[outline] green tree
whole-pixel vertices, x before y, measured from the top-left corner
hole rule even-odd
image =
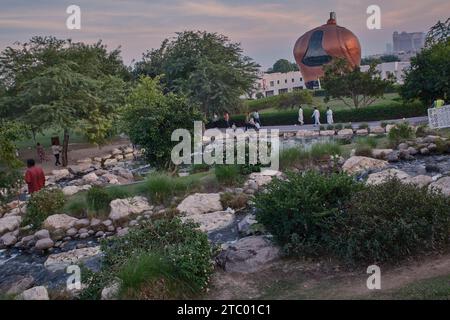
[[[171,169],[174,167],[171,161],[171,151],[178,142],[171,142],[171,134],[176,129],[186,129],[193,133],[194,125],[194,121],[200,121],[204,119],[200,111],[184,97],[176,94],[170,93],[164,95],[161,86],[159,76],[153,79],[143,76],[138,81],[137,86],[131,91],[122,115],[122,126],[134,144],[138,145],[144,149],[144,154],[147,160],[152,164],[160,168]]]
[[[299,69],[296,63],[293,63],[285,59],[279,59],[274,63],[273,67],[268,70],[268,73],[286,73],[294,71],[298,71]]]
[[[398,56],[394,55],[384,55],[378,58],[371,57],[363,58],[361,61],[361,65],[371,65],[372,63],[381,64],[379,63],[390,62],[395,62],[400,61],[400,58]]]
[[[277,106],[277,108],[281,109],[285,109],[297,107],[301,105],[311,105],[313,102],[313,98],[311,92],[307,90],[298,90],[288,94],[283,94],[279,95],[279,102]]]
[[[0,120],[0,207],[9,201],[10,201],[20,187],[23,181],[19,170],[22,166],[22,164],[17,157],[16,152],[16,147],[14,142],[18,140],[23,134],[24,127],[20,123],[8,121],[4,120]]]
[[[161,79],[165,92],[170,92],[187,95],[192,103],[200,106],[202,112],[208,116],[213,114],[232,110],[239,104],[240,96],[251,90],[257,77],[258,65],[250,58],[243,55],[240,44],[231,42],[226,36],[215,33],[209,33],[202,31],[184,31],[177,34],[174,40],[165,39],[160,48],[149,51],[144,55],[142,61],[137,62],[133,71],[135,77],[142,75],[153,77],[160,75],[164,75]]]
[[[325,73],[322,82],[322,86],[325,91],[325,101],[332,99],[338,99],[351,108],[365,107],[371,104],[384,95],[385,90],[393,84],[393,77],[385,80],[381,79],[380,72],[376,70],[376,63],[371,64],[367,72],[362,72],[359,67],[351,68],[345,59],[336,59],[331,63],[324,67]],[[346,100],[351,98],[351,104]]]
[[[445,23],[438,22],[430,31],[427,35],[426,46],[421,52],[411,59],[411,65],[405,75],[404,84],[400,91],[402,98],[407,101],[418,98],[427,105],[431,105],[432,101],[438,98],[446,100],[450,99],[450,32],[450,19]]]
[[[77,130],[85,134],[91,142],[102,144],[111,127],[113,122],[117,115],[117,109],[122,103],[125,92],[125,81],[130,79],[130,74],[121,59],[119,49],[108,52],[106,47],[100,41],[92,45],[80,43],[74,43],[70,40],[60,40],[53,37],[33,37],[28,43],[20,44],[15,48],[8,47],[0,55],[1,87],[6,89],[0,101],[0,114],[6,118],[19,119],[28,125],[29,129],[34,132],[49,128],[61,129],[64,133],[62,165],[67,165],[67,152],[70,130]]]

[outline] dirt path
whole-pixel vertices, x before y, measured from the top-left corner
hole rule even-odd
[[[440,256],[428,257],[408,262],[396,267],[384,267],[380,265],[381,271],[381,290],[369,290],[366,286],[366,281],[369,276],[366,272],[367,266],[362,267],[360,271],[350,272],[339,271],[339,267],[329,262],[323,264],[294,260],[286,260],[278,262],[267,269],[253,274],[231,274],[220,271],[215,274],[212,281],[211,289],[206,298],[211,299],[343,299],[366,299],[389,296],[389,293],[421,280],[448,275],[450,280],[450,253]]]
[[[86,143],[77,143],[69,144],[68,161],[69,165],[77,164],[77,160],[104,155],[104,154],[109,152],[118,147],[130,144],[129,139],[118,139],[120,138],[112,140],[109,144],[99,147],[98,146]],[[46,174],[50,174],[51,170],[61,168],[54,165],[54,158],[50,149],[51,148],[46,148],[45,152],[46,154],[47,160],[42,163],[38,163],[38,165],[42,166]],[[35,159],[37,162],[37,153],[35,149],[27,148],[19,151],[19,156],[21,160],[26,161],[26,159],[31,158]]]

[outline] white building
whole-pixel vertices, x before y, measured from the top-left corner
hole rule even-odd
[[[394,75],[398,84],[403,84],[404,80],[403,78],[405,73],[405,70],[409,68],[410,66],[410,62],[405,61],[401,61],[399,62],[387,62],[377,65],[376,69],[381,72],[381,76],[383,80],[384,79],[388,78],[390,74]],[[369,69],[369,65],[365,65],[361,66],[361,71],[365,72]]]
[[[306,88],[302,75],[300,71],[292,71],[294,72],[282,73],[261,73],[260,77],[257,81],[255,85],[255,89],[256,91],[251,98],[255,98],[258,93],[262,93],[266,97],[272,96],[294,91],[295,90],[301,90]]]

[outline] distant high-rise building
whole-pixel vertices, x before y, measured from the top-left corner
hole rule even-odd
[[[414,51],[418,51],[424,47],[425,39],[425,33],[421,32],[410,33],[404,32],[399,33],[394,31],[393,36],[393,48],[394,52],[399,52],[403,51],[405,52]]]
[[[393,52],[393,48],[391,43],[387,43],[386,46],[386,53],[388,54],[392,54]]]

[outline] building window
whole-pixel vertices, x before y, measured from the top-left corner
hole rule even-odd
[[[288,92],[288,88],[282,88],[284,89],[279,89],[279,92],[278,90],[279,94],[289,93]]]
[[[280,84],[280,80],[277,80],[277,84]]]
[[[288,82],[288,80],[286,78],[285,81],[286,85]]]
[[[268,97],[269,97],[274,95],[274,91],[272,90],[270,91],[266,91],[265,96]]]
[[[292,83],[296,82],[295,81],[294,77],[293,79],[292,77]]]
[[[303,80],[302,76],[300,79],[300,82],[304,81]]]
[[[273,87],[274,85],[274,81],[270,81],[270,86]]]

